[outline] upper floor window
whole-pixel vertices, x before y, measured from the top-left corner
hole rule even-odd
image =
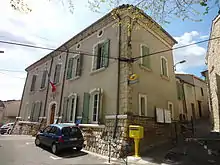
[[[166,58],[165,57],[161,57],[161,74],[164,76],[168,77],[168,62]]]
[[[68,66],[67,71],[67,79],[75,78],[80,76],[81,75],[81,71],[82,65],[81,67],[82,63],[82,56],[78,55],[77,55],[74,57],[69,58]]]
[[[57,64],[55,67],[54,80],[54,84],[60,83],[59,82],[61,70],[61,64]]]
[[[45,88],[46,81],[47,75],[47,70],[43,71],[43,73],[41,83],[41,89]]]
[[[35,89],[36,83],[37,75],[33,75],[32,78],[31,86],[30,91],[34,91]]]
[[[139,116],[146,116],[147,114],[147,96],[142,94],[139,94]]]
[[[142,66],[143,66],[149,69],[151,68],[150,60],[150,56],[148,56],[149,54],[149,48],[145,45],[141,45],[141,58],[142,56],[141,61]]]
[[[94,54],[92,66],[92,70],[94,71],[95,70],[99,70],[97,69],[103,68],[108,66],[109,60],[110,41],[108,38],[106,41],[99,43],[96,45],[95,44],[94,50]]]
[[[203,88],[201,86],[201,95],[204,96]]]

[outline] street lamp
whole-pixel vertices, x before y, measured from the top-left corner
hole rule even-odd
[[[186,60],[184,60],[177,62],[174,66],[174,71],[176,71],[176,65],[181,64],[186,62]]]

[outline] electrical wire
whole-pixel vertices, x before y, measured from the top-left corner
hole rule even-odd
[[[220,39],[220,35],[219,37],[216,37],[200,41],[185,45],[173,48],[160,51],[154,52],[155,53],[150,53],[146,55],[135,57],[131,59],[135,61],[141,58],[147,57],[148,56],[152,56],[153,55],[162,53],[170,51],[179,49],[187,47],[198,44],[206,42],[213,40]]]
[[[28,44],[15,42],[7,41],[0,40],[0,43],[13,45],[27,47],[32,48],[46,50],[55,51],[64,52],[68,52],[65,50],[61,50],[52,48],[37,46]],[[88,56],[93,56],[91,57],[96,56],[97,56],[97,55],[86,52],[80,51],[69,51],[69,53],[78,54]],[[116,57],[103,57],[105,58],[117,60],[119,59]]]
[[[0,72],[0,74],[5,74],[3,75],[9,76],[13,78],[21,79],[24,80],[25,78],[14,76],[7,74],[3,72]]]

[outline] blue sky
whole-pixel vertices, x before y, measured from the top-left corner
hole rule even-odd
[[[10,6],[10,0],[0,1],[0,18],[1,22],[0,31],[0,40],[15,41],[45,47],[55,48],[79,32],[104,15],[104,13],[95,13],[89,10],[87,5],[87,1],[76,1],[73,15],[69,12],[68,7],[57,2],[49,2],[45,0],[40,0],[36,1],[30,0],[30,6],[33,10],[31,13],[27,14],[16,12]],[[0,100],[15,99],[20,99],[22,94],[26,73],[24,72],[8,72],[1,69],[4,69],[22,71],[28,66],[49,52],[47,51],[15,46],[12,45],[0,44],[0,50],[4,50],[5,54],[0,54],[0,59],[1,63],[0,68]],[[204,17],[202,22],[182,21],[178,19],[173,19],[171,23],[163,27],[180,43],[177,46],[191,43],[208,38],[210,33],[211,23],[213,19],[217,14],[217,8]],[[174,51],[174,60],[177,61],[185,59],[188,61],[187,62],[177,67],[177,71],[183,73],[192,73],[200,76],[200,72],[205,69],[205,60],[204,60],[207,44],[202,44]]]

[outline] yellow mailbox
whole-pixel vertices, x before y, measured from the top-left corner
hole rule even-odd
[[[142,139],[144,135],[144,130],[142,126],[136,125],[130,125],[129,128],[129,137],[131,138],[138,139]]]
[[[142,126],[136,125],[130,125],[129,128],[129,137],[134,139],[135,145],[135,157],[139,157],[138,151],[139,153],[139,146],[140,138],[141,140],[144,136],[144,128]]]

